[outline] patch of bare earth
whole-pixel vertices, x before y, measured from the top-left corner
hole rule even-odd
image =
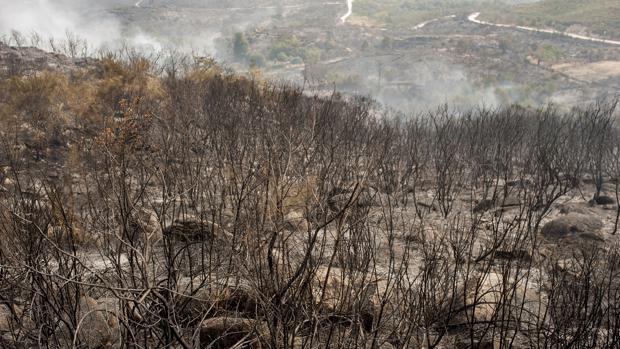
[[[576,79],[591,82],[595,82],[602,81],[620,76],[620,61],[598,61],[600,62],[586,63],[565,63],[554,65],[551,68]]]

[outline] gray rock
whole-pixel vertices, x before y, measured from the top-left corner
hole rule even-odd
[[[75,70],[93,65],[95,61],[89,58],[77,59],[72,59],[62,54],[46,52],[37,48],[29,47],[15,47],[4,45],[0,45],[0,75],[31,75],[39,71],[50,69],[56,69],[66,73]]]
[[[284,216],[284,228],[290,231],[295,231],[306,232],[309,228],[309,222],[305,219],[303,211],[299,210],[293,210]]]
[[[199,277],[194,279],[188,278],[184,278],[180,280],[177,286],[177,292],[182,295],[186,296],[185,311],[193,316],[200,316],[206,312],[215,309],[241,314],[252,317],[256,316],[262,308],[260,306],[262,302],[258,291],[246,280],[225,279],[211,280],[206,280]]]
[[[379,194],[377,190],[371,187],[361,189],[357,188],[359,192],[353,197],[351,205],[357,207],[361,208],[373,206],[376,202]],[[347,203],[351,197],[352,192],[348,191],[342,192],[337,190],[338,194],[330,196],[328,200],[328,204],[331,210],[338,211],[342,209]]]
[[[568,238],[582,238],[592,240],[592,236],[597,236],[603,226],[602,221],[598,218],[591,215],[588,215],[576,213],[570,213],[566,215],[558,217],[544,225],[542,229],[542,233],[545,238],[553,240]]]
[[[88,343],[88,348],[116,348],[120,342],[120,329],[117,317],[118,311],[114,304],[104,299],[99,301],[87,296],[83,296],[80,300],[79,306],[78,319],[80,325],[78,334],[81,342]]]
[[[4,304],[0,304],[0,334],[4,332],[9,332],[11,329],[13,321],[13,314],[11,310],[9,309],[9,305]]]
[[[616,203],[615,197],[614,199],[613,197],[606,195],[600,195],[597,197],[593,198],[592,203],[596,204],[597,205],[612,205]]]

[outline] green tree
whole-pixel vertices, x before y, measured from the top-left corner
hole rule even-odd
[[[393,45],[392,39],[390,37],[386,36],[382,39],[381,46],[381,48],[384,49],[391,49]]]
[[[509,42],[507,40],[503,39],[499,41],[499,49],[500,49],[502,53],[506,53],[508,50],[510,46]]]
[[[234,57],[237,59],[241,60],[246,58],[248,54],[249,46],[249,44],[244,34],[240,32],[236,32],[234,37],[233,48]]]
[[[368,41],[366,40],[364,40],[363,44],[362,42],[361,50],[363,51],[367,51],[370,47],[370,45]]]
[[[311,64],[315,64],[319,62],[321,58],[321,51],[317,48],[307,48],[303,53],[303,59],[305,63]]]
[[[257,68],[261,68],[265,66],[266,61],[264,56],[260,53],[256,53],[249,56],[248,59],[251,67]]]

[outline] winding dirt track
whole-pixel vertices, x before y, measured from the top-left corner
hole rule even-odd
[[[477,24],[497,27],[506,28],[518,29],[531,32],[552,34],[556,35],[560,35],[568,37],[575,39],[593,42],[606,44],[611,45],[616,45],[620,46],[620,41],[610,40],[597,38],[576,34],[550,29],[544,29],[522,26],[503,24],[493,23],[480,20],[476,19],[480,16],[480,12],[476,12],[467,17],[469,21]]]
[[[436,22],[443,19],[454,18],[456,18],[456,15],[450,15],[448,16],[447,16],[436,18],[429,20],[423,22],[418,24],[413,27],[414,30],[418,30],[423,28],[427,25],[431,23]]]
[[[302,9],[307,7],[320,5],[321,6],[342,6],[342,3],[338,2],[324,2],[320,4],[295,4],[279,6],[260,6],[238,7],[211,8],[207,9],[217,10],[240,11],[247,10],[251,10],[284,9]],[[142,3],[146,0],[138,0],[133,6],[137,8],[141,8]]]

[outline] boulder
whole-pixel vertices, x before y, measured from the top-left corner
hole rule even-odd
[[[571,213],[576,213],[580,214],[589,215],[593,213],[590,207],[584,203],[580,202],[572,202],[570,203],[560,204],[556,207],[559,209],[559,213],[560,213],[565,215]]]
[[[593,184],[596,182],[591,174],[584,174],[581,179],[584,184]]]
[[[339,310],[348,293],[350,295],[352,286],[348,276],[344,274],[342,269],[334,267],[330,268],[322,266],[317,269],[312,278],[311,287],[312,296],[315,304],[320,304],[328,310],[333,311]]]
[[[187,296],[187,302],[184,303],[186,313],[196,317],[213,310],[226,311],[253,317],[259,314],[260,310],[262,309],[260,296],[258,292],[248,281],[244,280],[225,279],[211,280],[202,283],[200,278],[195,278],[192,282],[190,278],[184,278],[179,281],[177,288],[177,293]]]
[[[13,322],[13,316],[12,312],[8,307],[8,305],[4,304],[0,304],[0,334],[11,331],[12,326]]]
[[[360,291],[359,286],[361,286],[359,278],[351,277],[350,273],[341,268],[321,266],[316,271],[313,276],[311,284],[312,294],[315,304],[320,304],[325,309],[331,312],[348,312],[353,303],[361,299],[356,293]]]
[[[4,177],[3,179],[0,179],[0,187],[4,188],[4,190],[14,190],[15,184],[14,180],[8,177]]]
[[[284,216],[284,221],[285,229],[292,231],[307,232],[309,228],[309,224],[304,215],[303,211],[297,210],[290,212]]]
[[[371,188],[367,188],[363,189],[358,189],[359,192],[354,196],[352,202],[351,206],[361,208],[370,207],[375,203],[378,193],[375,189]],[[340,211],[347,203],[351,197],[352,193],[349,191],[337,194],[329,197],[328,202],[329,207],[333,211]]]
[[[120,329],[117,314],[119,313],[114,300],[103,299],[99,301],[87,296],[82,296],[79,303],[79,308],[77,320],[79,328],[78,337],[82,343],[87,343],[88,348],[116,348],[120,342]]]
[[[607,195],[601,195],[594,197],[591,202],[592,203],[598,205],[614,205],[616,202],[615,198],[612,197]]]
[[[476,321],[490,321],[494,318],[498,304],[501,298],[502,282],[502,275],[494,273],[490,273],[481,277],[479,288],[476,288],[475,280],[470,280],[471,286],[472,286],[468,296],[467,303],[469,307],[468,312],[473,313],[473,319]]]
[[[483,322],[494,321],[503,316],[499,313],[502,309],[497,307],[501,305],[518,309],[522,307],[534,311],[539,307],[540,298],[537,292],[535,285],[530,283],[526,284],[524,279],[517,281],[509,279],[505,281],[502,274],[490,272],[479,276],[478,280],[469,280],[467,304],[467,310],[476,322]],[[501,294],[506,291],[506,296]]]
[[[350,272],[340,268],[335,267],[329,268],[322,266],[315,271],[310,285],[312,297],[315,304],[319,306],[322,310],[334,316],[342,318],[358,318],[361,322],[362,326],[369,331],[372,327],[374,318],[380,308],[382,299],[387,287],[386,283],[372,278],[368,275],[360,272]]]
[[[592,215],[588,215],[577,213],[570,213],[559,217],[558,217],[547,223],[542,228],[542,233],[545,238],[552,240],[556,240],[568,238],[579,238],[592,239],[593,237],[600,238],[599,233],[603,226],[602,220]]]
[[[251,319],[234,317],[219,317],[207,319],[200,324],[200,348],[223,349],[237,347],[259,349],[268,347],[264,343],[266,338],[270,335],[266,323]]]

